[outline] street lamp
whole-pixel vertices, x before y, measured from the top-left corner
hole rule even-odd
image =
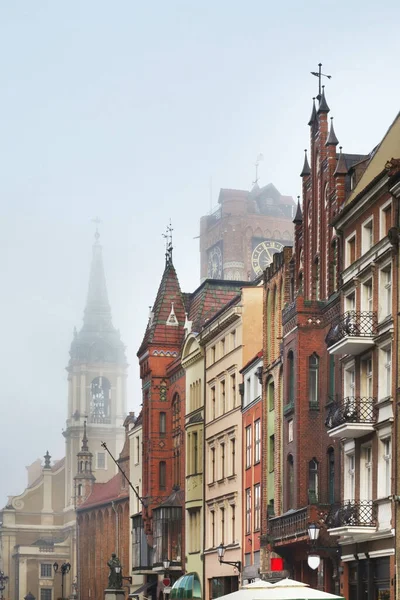
[[[170,566],[170,560],[167,558],[163,560],[163,566],[165,571],[169,571],[168,570]]]
[[[224,546],[222,542],[218,547],[217,549],[218,555],[218,557],[220,564],[225,564],[230,565],[236,568],[239,572],[240,574],[242,565],[241,561],[224,561],[223,558],[224,557],[226,548]]]
[[[9,579],[9,577],[5,575],[3,571],[0,571],[0,599],[3,600],[3,591],[5,590],[5,586]]]
[[[61,565],[60,569],[61,577],[62,596],[62,600],[64,600],[64,578],[67,573],[69,573],[71,566],[69,562],[65,562]],[[53,567],[55,573],[57,573],[59,568],[58,562],[54,562]]]
[[[314,570],[318,569],[321,560],[319,555],[316,551],[316,543],[319,537],[320,531],[320,527],[315,523],[309,523],[308,528],[308,534],[311,542],[312,550],[308,555],[307,562],[309,567]]]

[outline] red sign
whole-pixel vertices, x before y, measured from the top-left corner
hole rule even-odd
[[[165,577],[167,578],[164,578],[162,582],[165,587],[169,587],[171,582],[170,579],[170,578]]]
[[[274,557],[276,558],[271,558],[271,571],[283,571],[284,569],[283,559],[279,557]]]

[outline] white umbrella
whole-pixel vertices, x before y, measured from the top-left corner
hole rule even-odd
[[[287,578],[280,581],[274,584],[264,581],[257,581],[251,584],[244,586],[239,590],[221,597],[217,600],[344,600],[343,597],[313,589],[307,584]]]

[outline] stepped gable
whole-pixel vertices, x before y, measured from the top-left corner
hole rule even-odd
[[[150,319],[141,345],[137,353],[138,358],[142,355],[145,350],[150,344],[167,346],[172,345],[179,345],[183,337],[183,328],[185,321],[185,304],[175,269],[172,262],[167,262],[152,311],[152,315]],[[167,321],[171,313],[172,303],[178,326],[167,325]]]
[[[235,282],[229,281],[208,279],[202,283],[192,295],[188,318],[192,323],[192,331],[198,333],[209,319],[210,319],[222,308],[237,296],[243,286],[249,284],[249,282]]]

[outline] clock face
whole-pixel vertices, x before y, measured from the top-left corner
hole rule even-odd
[[[275,252],[279,252],[283,249],[283,245],[279,242],[272,240],[266,240],[257,244],[254,249],[252,253],[252,268],[256,276],[260,276],[265,269],[272,261],[272,257]]]
[[[222,279],[222,252],[220,246],[217,245],[211,248],[208,252],[208,258],[207,277],[214,279]]]

